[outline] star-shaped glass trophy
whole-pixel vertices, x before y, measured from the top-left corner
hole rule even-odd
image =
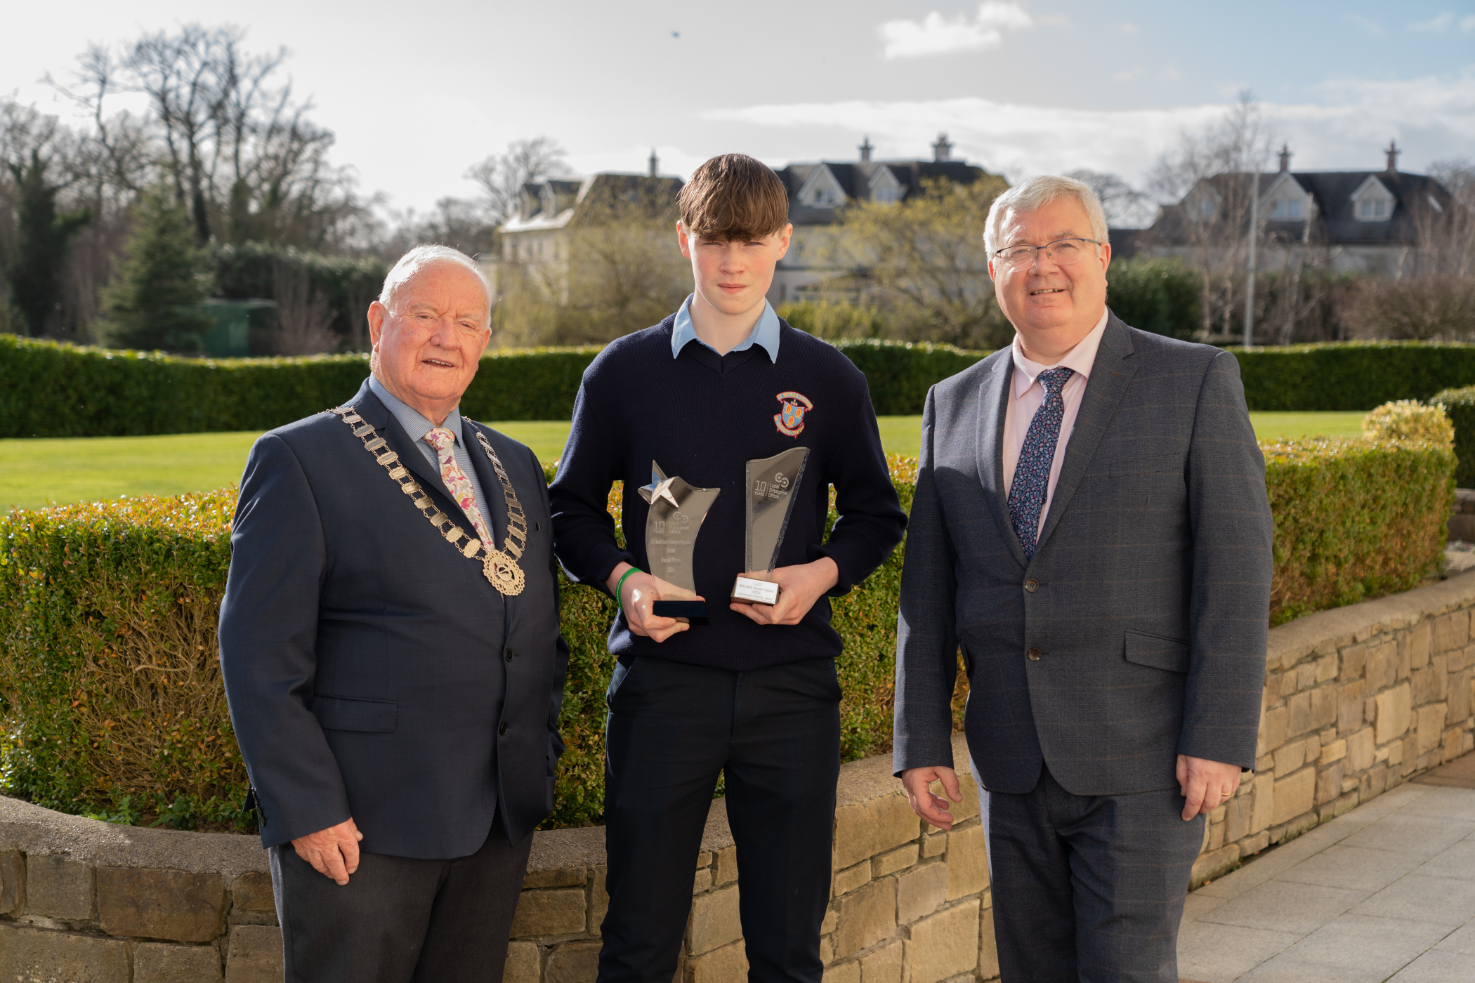
[[[647,514],[645,535],[646,555],[651,574],[694,596],[696,592],[693,569],[694,544],[701,525],[721,489],[696,488],[677,476],[667,476],[653,459],[651,483],[637,490],[650,507]],[[689,599],[664,599],[653,602],[652,614],[659,617],[687,618],[694,624],[704,624],[707,620],[706,602]]]
[[[767,459],[749,460],[746,465],[746,539],[745,574],[737,576],[731,599],[739,602],[776,604],[780,592],[779,585],[766,578],[774,568],[795,501],[794,494],[800,485],[809,449],[804,447],[794,447]]]

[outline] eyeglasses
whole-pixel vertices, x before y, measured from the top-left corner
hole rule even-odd
[[[1101,241],[1080,237],[1064,237],[1042,246],[1023,244],[1009,246],[995,251],[994,256],[997,261],[1009,267],[1029,266],[1035,263],[1038,252],[1043,250],[1047,258],[1057,266],[1066,267],[1080,262],[1086,255],[1085,244],[1103,245]]]

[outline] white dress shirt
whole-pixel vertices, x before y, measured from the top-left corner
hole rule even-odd
[[[1017,333],[1011,345],[1012,362],[1011,397],[1007,403],[1003,439],[1003,473],[1006,498],[1011,488],[1021,450],[1031,422],[1045,400],[1045,390],[1037,377],[1044,371],[1055,368],[1070,368],[1075,372],[1063,387],[1064,416],[1050,469],[1045,500],[1039,514],[1037,536],[1047,518],[1069,440],[1108,319],[1108,312],[1104,311],[1095,327],[1055,365],[1042,365],[1027,358],[1022,352]]]

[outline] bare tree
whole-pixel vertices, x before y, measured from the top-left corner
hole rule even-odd
[[[519,208],[523,186],[528,183],[569,175],[570,170],[565,161],[566,151],[546,135],[530,139],[511,142],[504,153],[491,155],[469,169],[465,175],[480,185],[486,197],[486,207],[490,224],[498,225],[515,215]]]
[[[276,324],[272,336],[272,349],[280,355],[305,355],[332,352],[338,347],[340,336],[331,330],[332,312],[326,297],[311,286],[306,270],[291,268],[281,263],[273,262],[273,293],[276,303]]]
[[[1100,200],[1109,225],[1113,227],[1134,227],[1147,224],[1152,218],[1152,206],[1148,195],[1134,188],[1118,175],[1079,168],[1064,175],[1089,185]]]
[[[1177,150],[1163,155],[1150,172],[1148,191],[1165,206],[1157,228],[1182,247],[1180,257],[1198,270],[1202,279],[1202,339],[1230,334],[1243,306],[1244,272],[1250,235],[1263,236],[1263,214],[1256,230],[1249,230],[1252,198],[1257,187],[1262,194],[1266,187],[1259,179],[1271,155],[1274,140],[1250,94],[1244,93],[1221,121],[1196,132],[1183,132]]]

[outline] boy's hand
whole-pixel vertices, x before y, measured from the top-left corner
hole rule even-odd
[[[801,621],[816,601],[838,582],[839,574],[838,567],[832,559],[826,556],[810,563],[777,568],[770,575],[762,573],[748,573],[743,575],[754,579],[765,580],[780,584],[779,600],[773,605],[733,602],[730,608],[761,624],[795,625]]]
[[[623,561],[615,568],[606,584],[612,594],[618,586],[621,591],[620,603],[632,632],[638,635],[649,637],[656,642],[662,642],[676,633],[689,630],[690,625],[686,620],[654,616],[650,611],[655,600],[705,600],[694,593],[664,581],[650,574],[640,571],[633,573],[620,584],[620,578],[633,567]]]

